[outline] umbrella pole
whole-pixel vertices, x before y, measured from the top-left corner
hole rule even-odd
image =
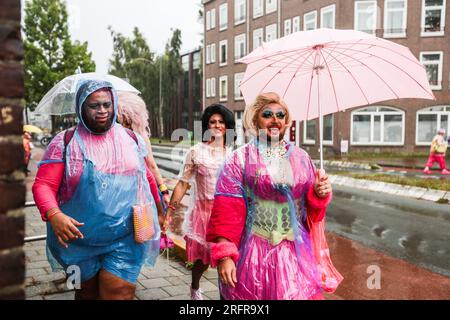
[[[321,109],[319,104],[319,128],[320,134],[319,132],[320,138],[320,169],[323,169],[323,117],[321,113]]]

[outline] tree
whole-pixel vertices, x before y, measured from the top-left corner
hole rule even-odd
[[[110,63],[109,73],[128,80],[130,84],[140,90],[143,98],[151,114],[158,114],[158,84],[159,74],[156,66],[155,55],[150,49],[144,37],[137,27],[134,28],[132,37],[130,38],[116,32],[109,27],[113,41],[113,54]]]
[[[28,106],[33,110],[44,95],[60,80],[69,75],[74,73],[77,67],[81,68],[83,72],[95,71],[95,65],[87,48],[87,43],[72,42],[69,34],[67,21],[68,15],[65,3],[59,0],[30,0],[25,3],[24,34],[24,52],[25,80],[25,96]]]

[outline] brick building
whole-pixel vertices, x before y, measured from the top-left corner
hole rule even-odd
[[[22,208],[25,202],[25,194],[24,175],[21,168],[23,162],[22,129],[23,100],[24,95],[23,71],[21,62],[23,58],[23,50],[20,31],[21,5],[21,0],[1,0],[0,5],[0,133],[0,300],[7,299],[25,299],[24,283],[25,261],[23,248],[24,236],[24,215]]]
[[[346,111],[324,117],[324,139],[325,153],[340,154],[341,142],[348,143],[350,152],[425,152],[438,128],[443,127],[450,131],[450,30],[450,1],[445,0],[255,0],[203,0],[204,12],[204,96],[205,106],[219,101],[235,111],[236,119],[241,119],[245,105],[238,86],[246,67],[234,61],[255,49],[264,41],[270,41],[293,32],[323,27],[345,29],[354,29],[370,33],[409,47],[413,54],[425,65],[436,100],[427,100],[405,99],[385,102],[367,107],[350,109]],[[314,155],[317,151],[319,142],[318,119],[295,124],[292,134],[297,143]]]

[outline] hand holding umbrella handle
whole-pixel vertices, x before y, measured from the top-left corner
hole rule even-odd
[[[332,191],[332,189],[330,181],[327,175],[323,169],[318,169],[316,173],[316,176],[314,184],[314,190],[316,194],[319,198],[326,198]]]

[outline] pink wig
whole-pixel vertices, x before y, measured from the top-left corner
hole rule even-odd
[[[134,93],[122,91],[118,91],[118,113],[117,118],[120,123],[122,123],[124,119],[129,123],[131,123],[132,130],[136,132],[141,135],[144,139],[150,137],[149,118],[149,114],[146,105],[144,101],[141,97]]]

